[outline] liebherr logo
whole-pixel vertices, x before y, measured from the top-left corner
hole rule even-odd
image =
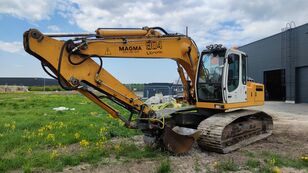
[[[119,51],[126,52],[137,52],[141,50],[142,50],[141,46],[119,46]]]

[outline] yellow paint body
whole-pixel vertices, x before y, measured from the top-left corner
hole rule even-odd
[[[259,106],[264,104],[264,85],[262,84],[252,82],[248,81],[247,84],[247,100],[246,102],[232,103],[221,103],[203,102],[198,102],[196,103],[196,107],[200,108],[217,109],[222,109],[224,110],[241,108],[246,107],[255,106]]]

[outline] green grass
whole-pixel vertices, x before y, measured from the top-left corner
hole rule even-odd
[[[260,154],[263,156],[264,160],[264,162],[268,164],[273,166],[284,167],[290,167],[298,169],[304,169],[308,170],[308,162],[307,160],[303,160],[300,158],[290,158],[289,156],[283,155],[276,153],[265,151]]]
[[[249,159],[246,161],[246,165],[247,165],[249,169],[254,169],[260,167],[260,161],[255,159]]]
[[[44,86],[46,87],[42,86],[29,86],[28,89],[30,91],[64,91],[64,89],[63,89],[58,85],[52,85],[50,86]]]
[[[248,157],[248,159],[244,167],[249,170],[253,172],[273,173],[278,171],[279,173],[280,168],[285,167],[289,167],[301,170],[308,170],[308,160],[305,160],[300,157],[296,158],[290,158],[290,156],[264,150],[265,151],[255,152],[249,152],[249,154],[246,152],[243,154]]]
[[[166,159],[162,161],[161,162],[156,172],[159,173],[170,173],[172,172],[171,168],[171,164],[169,159]]]
[[[223,172],[236,171],[240,170],[239,167],[240,166],[236,164],[233,159],[226,159],[228,160],[224,160],[218,163],[217,168],[216,166],[217,172]]]
[[[109,157],[114,154],[119,158],[123,157],[136,159],[154,157],[159,156],[156,151],[149,148],[139,148],[133,143],[114,144],[109,140],[115,137],[131,137],[142,133],[136,130],[129,130],[123,126],[123,123],[111,117],[97,106],[79,94],[51,94],[33,93],[28,93],[0,94],[0,172],[5,172],[9,170],[18,170],[22,169],[26,173],[37,168],[57,171],[61,170],[68,165],[79,165],[81,162],[94,163],[100,162],[105,157]],[[63,106],[70,108],[75,108],[75,110],[61,111],[63,112],[53,110],[53,108]],[[118,106],[115,107],[125,115],[130,115],[125,110]]]

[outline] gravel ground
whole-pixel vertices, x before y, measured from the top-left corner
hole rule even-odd
[[[228,158],[232,158],[237,164],[241,164],[247,162],[247,157],[242,153],[253,151],[255,152],[270,151],[296,158],[304,154],[308,155],[308,104],[290,104],[279,102],[267,102],[263,107],[254,107],[251,109],[263,110],[272,116],[274,120],[274,130],[272,135],[266,139],[262,140],[238,150],[228,154],[219,154],[211,152],[203,151],[195,144],[190,152],[181,156],[170,156],[171,165],[173,172],[184,173],[191,173],[196,172],[196,166],[199,166],[199,172],[206,172],[207,167],[211,168],[211,165],[215,164],[215,162]],[[155,172],[161,161],[155,160],[136,160],[138,161],[118,162],[106,165],[99,165],[94,167],[88,164],[65,168],[63,172],[104,172],[108,173],[115,172],[113,173],[122,172]],[[281,168],[281,172],[306,172],[303,170],[297,170],[293,168]],[[133,140],[142,146],[142,136],[137,136]],[[250,172],[248,171],[238,171],[241,172]]]

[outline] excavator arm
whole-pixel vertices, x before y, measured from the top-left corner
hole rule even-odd
[[[196,44],[188,37],[184,35],[174,34],[170,34],[161,28],[157,27],[151,28],[146,27],[139,29],[106,29],[100,28],[93,34],[44,34],[35,29],[30,29],[24,33],[24,45],[25,51],[34,56],[41,61],[45,71],[58,80],[59,84],[65,89],[70,90],[76,90],[91,100],[114,117],[122,120],[128,128],[137,128],[143,131],[152,133],[156,130],[155,134],[160,134],[165,125],[163,120],[137,96],[105,69],[103,63],[105,58],[144,58],[171,59],[176,61],[178,66],[178,71],[184,87],[184,96],[189,103],[194,103],[194,93],[197,66],[199,55]],[[118,110],[104,102],[96,93],[97,91],[104,94],[106,97],[130,111],[131,115],[128,117],[123,116]],[[53,74],[46,70],[47,66]],[[138,122],[132,122],[134,118]],[[93,59],[98,59],[98,63]],[[133,118],[134,114],[138,117]]]

